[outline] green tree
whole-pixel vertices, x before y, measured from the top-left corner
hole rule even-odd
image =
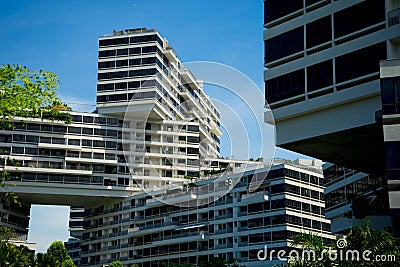
[[[2,240],[1,242],[0,240],[0,267],[8,266],[9,264],[14,262],[16,261],[15,256],[12,245],[7,242]]]
[[[16,65],[2,65],[0,68],[0,126],[5,127],[13,127],[13,119],[16,117],[33,117],[55,119],[60,119],[70,121],[70,116],[60,111],[65,109],[65,106],[57,96],[56,92],[59,87],[59,80],[56,74],[50,72],[30,70],[24,66]]]
[[[365,266],[372,267],[378,266],[381,267],[392,267],[399,266],[400,250],[396,243],[396,239],[388,232],[384,230],[379,230],[371,229],[368,221],[359,226],[353,226],[349,231],[345,239],[345,246],[343,247],[336,244],[330,248],[325,246],[322,242],[321,238],[314,234],[310,233],[302,233],[294,237],[292,244],[294,246],[304,250],[315,251],[318,260],[298,259],[289,262],[288,266],[293,267],[326,267],[330,266],[347,267]],[[377,262],[364,260],[360,255],[360,260],[354,259],[355,260],[345,258],[334,260],[330,259],[327,253],[322,253],[323,250],[327,250],[332,248],[332,251],[336,251],[337,255],[346,255],[346,251],[358,251],[361,256],[364,251],[372,251],[368,258],[375,259],[375,255],[395,255],[396,261]],[[324,255],[323,259],[319,259],[321,255]]]
[[[48,254],[44,253],[38,253],[36,256],[36,267],[52,267],[52,262]]]
[[[110,265],[110,267],[123,267],[123,264],[119,261],[113,261]]]
[[[0,229],[0,240],[3,241],[8,241],[9,239],[16,238],[17,236],[15,229],[4,226],[1,226]]]
[[[71,264],[72,260],[70,256],[68,255],[67,250],[63,242],[61,241],[54,241],[47,250],[46,255],[46,256],[52,265],[50,265],[56,267],[70,266],[72,266],[67,264]]]

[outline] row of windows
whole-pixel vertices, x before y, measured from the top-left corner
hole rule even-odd
[[[363,195],[374,190],[375,189],[383,186],[384,182],[382,178],[369,176],[367,176],[353,183],[348,184],[344,187],[342,187],[326,194],[325,196],[326,206],[327,209],[333,206],[340,204],[347,204],[351,203],[355,198]]]
[[[97,91],[112,91],[117,90],[132,89],[136,89],[142,87],[142,88],[154,86],[159,87],[161,86],[157,81],[153,80],[143,80],[145,81],[140,81],[122,82],[116,83],[98,84],[97,87]]]
[[[343,166],[337,165],[332,165],[331,167],[324,169],[323,174],[324,172],[325,182],[326,183],[328,183],[341,177],[346,177],[350,175],[355,171],[353,170]]]
[[[285,16],[295,11],[303,8],[303,0],[267,0],[269,1],[264,1],[264,24],[265,24],[269,22]]]
[[[373,73],[379,72],[379,60],[386,58],[386,44],[383,42],[337,57],[335,63],[336,80],[338,83]],[[300,95],[305,93],[305,84],[304,69],[301,69],[269,80],[265,81],[266,99],[268,103],[272,103]],[[308,91],[311,92],[328,86],[333,85],[333,64],[331,59],[311,66],[307,68]]]
[[[335,61],[336,79],[338,83],[376,72],[379,72],[379,60],[385,59],[387,54],[386,43],[382,42],[350,53],[337,57]]]
[[[385,2],[373,0],[368,0],[355,5],[335,13],[334,16],[334,38],[338,38],[351,33],[381,22],[385,21]],[[304,40],[303,27],[297,28],[265,41],[265,64],[285,57],[301,51],[304,49]],[[306,47],[310,48],[323,43],[330,41],[332,37],[332,23],[331,16],[327,16],[307,24],[306,27]],[[293,3],[286,8],[290,9],[296,5]],[[279,10],[280,14],[284,13],[285,7]],[[267,4],[275,1],[266,1],[266,6]]]
[[[131,70],[129,71],[119,71],[115,72],[99,73],[98,76],[98,80],[112,79],[121,78],[133,77],[144,76],[156,75],[157,71],[154,67],[150,69]]]
[[[273,103],[282,100],[297,96],[305,93],[305,84],[304,69],[301,69],[275,78],[265,81],[265,91],[266,99],[268,103]]]
[[[99,40],[99,45],[100,47],[116,45],[133,44],[147,42],[151,42],[156,41],[162,46],[163,46],[163,42],[161,38],[156,34],[151,34],[153,35],[144,35],[140,36],[128,37],[116,38]]]
[[[99,62],[98,65],[98,69],[104,69],[118,67],[138,66],[143,65],[155,64],[157,61],[158,60],[154,57],[148,57],[146,58],[141,58],[131,59],[112,61]]]
[[[20,180],[25,181],[40,182],[61,183],[69,183],[90,184],[94,184],[103,185],[103,182],[104,178],[100,176],[71,176],[63,174],[64,175],[50,174],[43,174],[27,173],[23,173],[19,179]]]
[[[72,122],[78,123],[82,123],[82,122],[86,124],[89,123],[93,123],[111,127],[114,126],[119,126],[119,120],[116,118],[96,117],[88,116],[76,115],[72,115]]]
[[[161,56],[163,55],[161,50],[156,46],[145,46],[147,47],[126,48],[121,49],[109,50],[99,51],[99,58],[103,58],[119,56],[134,56],[142,54],[157,53]]]
[[[149,99],[156,99],[154,98],[160,99],[160,97],[157,92],[153,91],[150,92],[142,92],[132,93],[126,94],[128,93],[108,95],[98,96],[97,97],[97,102],[100,103],[104,102],[108,102],[125,101],[129,99],[130,100]]]
[[[334,13],[334,28],[335,38],[343,36],[381,22],[385,21],[385,1],[366,0],[350,7]]]
[[[300,27],[284,33],[271,39],[265,40],[264,44],[265,50],[265,64],[287,56],[294,54],[303,50],[304,46],[304,38],[303,27]]]
[[[16,142],[21,142],[32,143],[36,144],[39,143],[39,138],[41,143],[65,144],[64,138],[41,136],[42,137],[32,135],[18,134],[0,134],[0,142],[9,143],[13,141]],[[99,136],[108,137],[118,138],[119,134],[117,130],[97,128],[89,128],[69,126],[65,128],[64,134],[68,132],[74,134],[95,135]],[[46,125],[46,132],[59,133],[58,131],[51,131],[51,124],[49,129]]]

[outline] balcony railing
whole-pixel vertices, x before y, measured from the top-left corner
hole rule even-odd
[[[398,8],[393,10],[389,12],[388,12],[387,16],[388,21],[388,25],[389,27],[395,25],[400,24],[400,8]]]

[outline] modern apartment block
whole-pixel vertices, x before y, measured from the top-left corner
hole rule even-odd
[[[86,226],[82,236],[82,266],[100,266],[118,259],[128,266],[136,264],[141,267],[150,266],[163,266],[174,263],[187,263],[198,264],[202,261],[208,261],[211,257],[218,256],[227,260],[237,258],[247,266],[271,266],[279,262],[275,259],[267,262],[258,260],[257,253],[267,245],[269,249],[288,249],[293,236],[301,232],[317,232],[327,244],[333,240],[330,227],[330,221],[325,218],[325,207],[323,191],[324,181],[321,168],[309,161],[295,162],[276,161],[273,166],[254,166],[253,170],[236,168],[220,177],[216,175],[195,180],[198,187],[177,189],[166,195],[164,191],[155,191],[150,194],[138,194],[115,203],[110,203],[97,208],[85,209],[84,221]],[[249,193],[249,187],[254,175],[267,178],[255,192]],[[228,190],[227,194],[218,199],[219,193]],[[167,199],[169,204],[164,203]]]
[[[381,229],[392,230],[392,224],[391,220],[386,181],[385,179],[347,168],[329,163],[324,164],[325,191],[324,189],[326,210],[325,217],[331,221],[332,234],[345,234],[348,229],[355,224],[361,224],[363,220],[369,220],[373,229]]]
[[[277,0],[266,0],[264,25],[265,55],[265,90],[266,100],[273,112],[277,133],[277,145],[281,147],[364,172],[381,174],[385,166],[382,127],[377,121],[376,112],[382,109],[380,93],[379,61],[400,57],[400,2],[396,0],[350,0],[346,1],[308,0],[285,1]]]
[[[344,173],[337,176],[337,184],[331,181],[327,188],[326,194],[341,198],[334,200],[347,206],[346,192],[358,194],[354,183],[365,180],[367,184],[380,184],[382,177],[385,191],[389,187],[392,192],[397,190],[395,185],[386,186],[390,168],[385,159],[385,140],[388,151],[396,150],[387,134],[383,130],[381,90],[385,82],[379,62],[383,60],[392,60],[400,57],[400,0],[351,0],[347,1],[321,0],[289,1],[265,0],[264,38],[265,42],[265,88],[266,100],[273,112],[277,134],[277,146],[318,158],[357,171],[353,176]],[[343,213],[344,206],[337,210],[332,206],[327,214],[335,217]],[[390,77],[399,76],[400,70],[396,67],[390,69]],[[392,195],[391,205],[398,207],[400,199],[394,197],[394,193],[388,193]],[[390,108],[398,102],[391,96]],[[393,219],[393,225],[399,225],[397,220],[397,224]],[[373,191],[374,186],[368,188]],[[392,83],[391,88],[396,88]]]
[[[183,66],[166,40],[160,36],[158,32],[142,28],[122,31],[114,31],[113,35],[101,37],[99,41],[99,51],[97,97],[97,109],[99,113],[124,119],[122,138],[124,142],[125,159],[132,169],[135,179],[142,187],[151,189],[173,183],[185,181],[185,176],[199,176],[200,168],[206,158],[218,158],[220,154],[219,137],[222,133],[220,129],[219,112],[204,91],[202,82],[197,80],[188,69]]]

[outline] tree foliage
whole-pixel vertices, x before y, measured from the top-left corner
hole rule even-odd
[[[27,69],[25,66],[15,65],[2,65],[0,68],[0,127],[12,127],[14,117],[31,117],[51,119],[58,119],[70,122],[70,118],[69,114],[60,112],[65,106],[57,96],[56,92],[59,87],[59,80],[56,74],[40,70],[39,71]]]
[[[123,267],[123,264],[119,261],[113,261],[110,265],[110,267]]]
[[[368,221],[359,226],[353,226],[349,231],[345,239],[345,246],[339,246],[335,243],[331,248],[324,245],[320,237],[312,233],[302,233],[294,237],[292,245],[298,247],[303,250],[310,251],[315,251],[317,256],[317,260],[301,259],[296,259],[283,266],[298,267],[325,267],[332,266],[345,267],[366,266],[370,267],[374,266],[387,267],[392,267],[399,266],[400,256],[400,249],[396,243],[396,239],[388,232],[384,230],[379,230],[371,229]],[[329,253],[321,253],[324,251],[333,251],[338,255],[345,255],[349,251],[358,251],[361,256],[363,252],[368,251],[372,252],[368,256],[371,260],[371,262],[361,257],[357,258],[346,258],[346,257],[335,259],[335,257],[329,257]],[[386,255],[390,255],[396,257],[386,261],[382,261],[378,263],[374,260],[378,254],[379,256]],[[325,256],[321,259],[321,255]]]

